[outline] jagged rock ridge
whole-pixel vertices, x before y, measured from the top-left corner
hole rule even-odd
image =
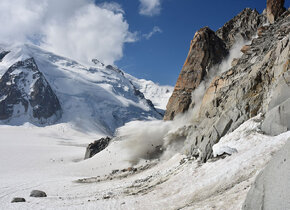
[[[220,63],[228,54],[228,52],[234,44],[240,41],[248,41],[257,33],[257,29],[266,22],[265,14],[260,14],[255,10],[247,8],[229,21],[215,33],[207,27],[200,29],[195,35],[191,43],[189,52],[174,89],[174,92],[169,100],[164,118],[166,120],[171,120],[179,113],[183,113],[189,109],[190,105],[194,105],[191,94],[193,90],[195,90],[208,74],[212,67]]]
[[[223,27],[216,32],[221,36],[228,47],[233,45],[238,39],[235,37],[244,37],[248,39],[259,30],[259,36],[253,39],[252,43],[243,48],[243,56],[239,59],[234,60],[232,68],[213,79],[203,98],[199,112],[198,117],[194,119],[191,125],[180,128],[179,132],[183,133],[185,141],[184,152],[200,158],[200,160],[205,161],[212,157],[212,146],[218,142],[221,137],[234,130],[245,121],[261,113],[266,115],[262,128],[264,132],[272,135],[276,135],[290,129],[289,114],[287,110],[289,106],[290,89],[289,82],[289,41],[290,23],[289,10],[284,13],[278,18],[274,24],[260,28],[266,21],[264,16],[258,14],[255,10],[246,9]],[[191,57],[193,63],[199,63],[199,59],[195,57]],[[184,82],[179,78],[176,86],[182,86]],[[183,97],[184,92],[179,92],[174,98]],[[245,22],[254,24],[237,27]],[[182,103],[177,105],[176,110],[184,107]],[[191,83],[191,85],[195,84],[193,78],[187,78]],[[170,108],[172,101],[169,101],[168,107]],[[180,132],[181,129],[185,131]]]
[[[47,81],[39,70],[33,58],[20,61],[11,66],[2,77],[0,80],[0,120],[8,120],[14,117],[19,117],[23,115],[28,114],[30,119],[37,122],[41,124],[49,122],[54,122],[61,117],[61,107],[58,99],[52,90],[50,86]]]
[[[249,9],[251,8],[246,8],[240,13],[232,19],[225,24],[225,25],[216,31],[217,36],[221,38],[225,43],[228,49],[230,49],[236,42],[245,40],[248,41],[256,34],[258,28],[266,22],[266,18],[264,14],[260,14],[255,10]]]
[[[290,88],[289,83],[289,34],[290,30],[289,25],[290,21],[289,12],[276,24],[270,26],[264,35],[253,40],[248,51],[238,61],[237,65],[228,71],[216,78],[211,84],[204,96],[200,111],[200,116],[196,123],[188,141],[193,146],[191,151],[193,155],[199,155],[204,161],[211,157],[211,148],[221,137],[237,128],[244,121],[261,113],[268,113],[268,111],[286,101],[289,97]],[[287,120],[280,120],[277,124],[289,131],[290,127]]]

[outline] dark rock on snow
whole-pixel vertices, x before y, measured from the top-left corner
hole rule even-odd
[[[16,197],[12,199],[11,203],[25,202],[27,201],[23,198],[19,197]]]
[[[109,144],[111,140],[111,138],[109,137],[105,137],[107,138],[102,138],[88,145],[87,150],[86,148],[85,159],[87,159],[93,157],[95,155],[106,148]]]
[[[5,56],[10,52],[8,51],[1,51],[0,54],[0,63],[2,61]]]
[[[30,193],[30,197],[47,197],[46,193],[42,191],[38,190],[34,190]]]

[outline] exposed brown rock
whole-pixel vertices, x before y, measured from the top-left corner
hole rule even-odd
[[[232,67],[238,64],[239,59],[235,58],[234,58],[231,64]]]
[[[224,43],[220,38],[216,36],[215,32],[206,27],[199,30],[195,35],[191,43],[189,52],[186,60],[179,76],[173,93],[167,105],[166,114],[165,112],[164,120],[172,120],[178,113],[182,113],[187,111],[192,101],[191,96],[193,90],[197,88],[207,74],[211,67],[216,64],[220,63],[224,57],[229,53]]]
[[[242,47],[241,52],[245,53],[244,54],[248,52],[249,51],[251,47],[248,45],[246,45]]]
[[[282,14],[285,10],[284,6],[285,0],[267,0],[267,16],[268,20],[272,25],[278,17],[282,15]]]
[[[259,37],[262,36],[269,27],[267,26],[261,26],[263,27],[259,27],[257,31],[257,34]]]

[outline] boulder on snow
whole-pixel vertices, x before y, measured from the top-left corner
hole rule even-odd
[[[284,7],[285,0],[267,0],[267,16],[268,20],[271,24],[274,23],[277,18],[283,14],[283,13],[286,9]]]
[[[38,190],[34,190],[30,193],[30,197],[47,197],[46,193],[43,191]]]
[[[11,203],[25,202],[27,201],[23,198],[21,197],[16,197],[12,199]]]
[[[86,148],[85,158],[83,159],[87,159],[92,157],[98,153],[106,148],[109,144],[111,140],[111,138],[109,137],[105,137],[107,138],[102,138],[88,145],[87,150]]]

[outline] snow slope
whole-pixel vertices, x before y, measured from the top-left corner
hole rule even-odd
[[[59,123],[69,122],[75,127],[87,132],[92,132],[96,131],[109,135],[113,135],[115,129],[132,120],[140,120],[157,119],[161,118],[160,114],[154,108],[143,96],[126,76],[124,76],[123,72],[115,68],[109,68],[103,65],[97,65],[93,66],[78,63],[78,62],[62,57],[46,51],[36,46],[25,44],[18,44],[13,46],[1,46],[1,48],[10,51],[3,59],[0,63],[0,77],[6,72],[9,67],[18,61],[24,60],[33,57],[39,69],[43,74],[60,101],[63,112],[63,117]],[[13,125],[17,119],[11,119],[9,124]]]
[[[81,133],[69,127],[65,124],[52,125],[45,128],[36,127],[29,124],[17,127],[9,126],[0,126],[0,209],[207,209],[227,209],[232,210],[241,209],[243,202],[250,187],[258,173],[263,169],[273,154],[281,148],[290,136],[290,131],[275,137],[266,136],[260,133],[261,118],[257,117],[242,124],[238,129],[222,138],[218,144],[214,146],[215,153],[221,153],[222,148],[231,148],[238,151],[224,158],[216,158],[204,164],[199,163],[193,159],[187,159],[184,155],[177,154],[167,160],[161,161],[142,161],[136,167],[138,171],[129,170],[110,172],[114,169],[126,169],[130,166],[121,141],[115,141],[105,150],[88,160],[82,160],[85,152],[85,144],[92,141],[93,136]],[[29,198],[29,192],[35,189],[43,190],[48,194],[48,198]],[[13,197],[23,197],[28,201],[25,203],[10,203]]]
[[[136,78],[128,74],[125,74],[140,91],[144,94],[145,98],[146,98],[152,101],[152,102],[157,109],[163,110],[165,111],[166,110],[166,106],[170,97],[172,94],[174,87],[170,86],[162,86],[155,83],[149,80],[139,79]]]

